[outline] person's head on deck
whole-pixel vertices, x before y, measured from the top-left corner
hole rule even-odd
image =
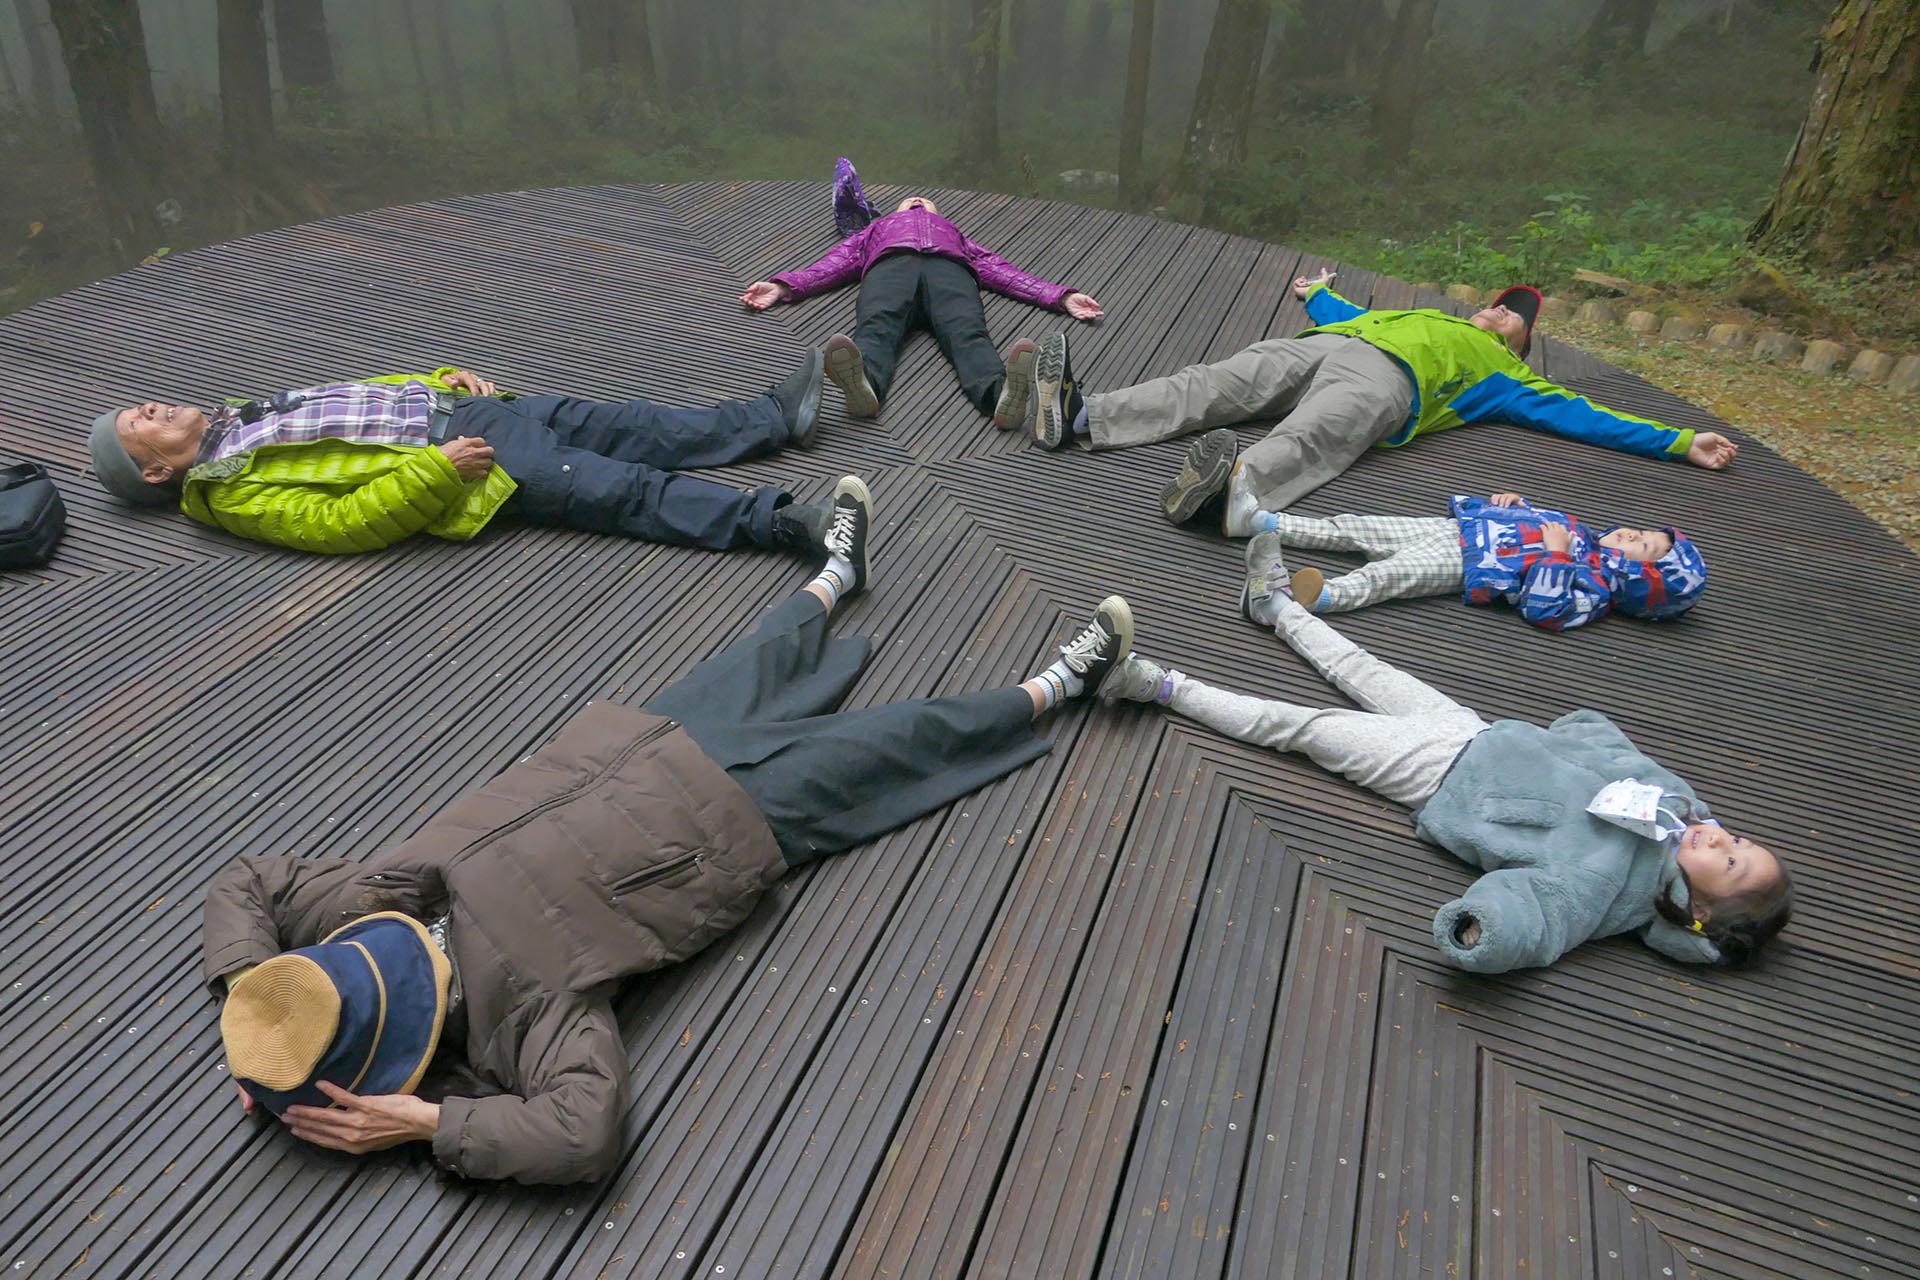
[[[1675,527],[1648,529],[1616,525],[1605,530],[1598,539],[1599,553],[1616,613],[1655,622],[1679,619],[1697,604],[1708,583],[1708,566],[1698,547]]]
[[[1790,921],[1793,895],[1790,877],[1776,855],[1756,842],[1734,835],[1715,821],[1690,824],[1679,836],[1675,854],[1688,901],[1683,905],[1664,893],[1655,902],[1661,917],[1703,936],[1717,948],[1723,964],[1738,965],[1748,961]]]
[[[1530,349],[1532,331],[1540,310],[1541,296],[1538,290],[1528,286],[1513,286],[1503,291],[1489,306],[1469,317],[1469,321],[1477,327],[1500,336],[1516,357],[1524,358]]]
[[[207,416],[198,407],[150,402],[101,414],[93,423],[89,441],[94,470],[104,487],[121,499],[139,505],[161,505],[178,500],[178,484],[194,461],[207,426]]]
[[[930,198],[918,195],[906,197],[900,201],[896,207],[896,212],[902,212],[912,209],[921,209],[929,213],[937,215],[939,211],[934,201]]]
[[[221,1014],[221,1030],[230,1074],[258,1102],[279,1116],[291,1105],[328,1107],[331,1100],[317,1087],[322,1080],[360,1095],[411,1093],[417,1088],[436,1049],[445,1019],[451,966],[422,924],[399,912],[381,912],[354,920],[315,945],[276,955],[250,970],[233,985]]]

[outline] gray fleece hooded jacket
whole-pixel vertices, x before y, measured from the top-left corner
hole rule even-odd
[[[1580,710],[1562,717],[1546,728],[1513,719],[1496,722],[1469,742],[1433,797],[1413,818],[1417,834],[1486,871],[1463,896],[1440,908],[1433,925],[1434,941],[1449,962],[1473,972],[1498,972],[1547,964],[1588,939],[1637,930],[1646,944],[1683,963],[1718,963],[1719,951],[1707,938],[1666,921],[1655,909],[1656,894],[1664,894],[1684,910],[1689,904],[1687,885],[1668,845],[1596,818],[1585,808],[1604,784],[1631,777],[1688,798],[1696,822],[1710,816],[1686,782],[1640,753],[1620,729],[1598,711]],[[1480,924],[1480,937],[1471,947],[1454,936],[1468,918]]]

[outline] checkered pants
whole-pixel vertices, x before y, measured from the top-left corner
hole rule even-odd
[[[1325,607],[1315,608],[1315,601],[1300,602],[1319,613],[1354,610],[1383,600],[1456,593],[1465,587],[1458,523],[1452,518],[1339,515],[1323,520],[1277,512],[1277,529],[1285,546],[1360,553],[1370,562],[1353,572],[1327,579]]]

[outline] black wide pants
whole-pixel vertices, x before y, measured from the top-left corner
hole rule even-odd
[[[887,255],[869,269],[859,288],[854,339],[860,350],[869,381],[883,405],[886,401],[900,350],[915,329],[929,329],[956,372],[965,395],[982,414],[991,414],[1004,380],[1004,365],[987,330],[977,279],[969,268],[954,259],[915,252],[899,252]]]
[[[832,638],[827,610],[815,597],[802,591],[769,611],[754,632],[699,665],[652,700],[646,710],[673,718],[753,798],[775,835],[789,864],[796,866],[873,840],[986,785],[1047,752],[1050,744],[1033,731],[1031,699],[1018,687],[835,712],[864,665],[869,649],[865,638]]]

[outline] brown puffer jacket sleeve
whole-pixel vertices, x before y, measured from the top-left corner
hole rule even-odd
[[[366,867],[348,860],[243,856],[222,870],[209,889],[203,917],[203,977],[216,997],[225,997],[224,976],[290,950],[311,945],[344,921],[336,919],[336,898]]]
[[[505,1037],[519,1036],[513,1080],[520,1093],[481,1098],[444,1098],[432,1150],[437,1161],[454,1173],[474,1179],[509,1179],[528,1184],[598,1181],[608,1176],[618,1163],[622,1142],[622,1121],[627,1099],[628,1061],[610,1002],[604,997],[550,991],[529,997],[496,1033],[495,1045]]]

